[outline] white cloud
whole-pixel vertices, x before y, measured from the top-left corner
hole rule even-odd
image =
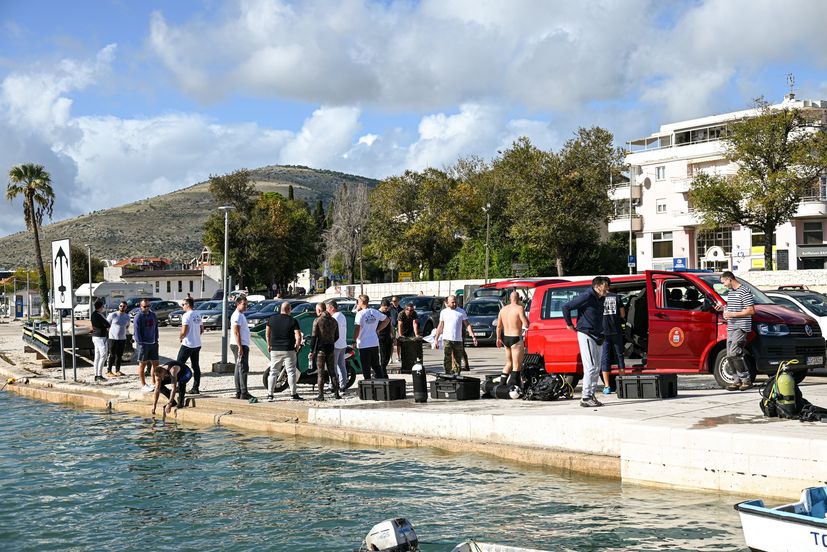
[[[360,128],[359,121],[360,112],[358,108],[340,107],[322,107],[314,112],[311,117],[306,120],[300,132],[289,140],[284,146],[279,156],[280,162],[284,164],[293,164],[317,167],[325,167],[327,163],[344,153],[351,146],[354,137]]]

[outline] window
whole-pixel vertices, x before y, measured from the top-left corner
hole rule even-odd
[[[589,286],[579,286],[575,287],[562,289],[551,289],[546,292],[543,299],[543,305],[541,315],[541,319],[558,319],[563,317],[562,310],[563,305],[578,295],[589,289]],[[572,309],[571,317],[577,317],[577,311]]]
[[[660,181],[665,180],[666,176],[665,170],[665,166],[660,166],[656,167],[656,180]]]
[[[706,257],[706,251],[711,247],[716,246],[721,247],[728,255],[732,250],[732,226],[727,226],[714,229],[698,231],[696,239],[696,245],[697,255],[699,259]]]
[[[177,283],[178,283],[177,289],[178,287],[178,292],[181,293],[183,292],[183,282],[179,280]]]
[[[776,296],[771,296],[772,301],[779,305],[800,313],[803,313],[803,310],[797,305],[790,300],[785,298],[783,298]]]
[[[664,283],[662,300],[664,304],[664,308],[673,309],[698,311],[702,307],[704,297],[697,287],[685,280],[675,280]]]
[[[166,284],[166,291],[167,293],[171,293],[171,281],[167,281]]]
[[[672,232],[655,232],[652,234],[653,258],[671,258],[673,254]]]
[[[816,244],[820,245],[823,244],[823,224],[821,221],[803,222],[803,244],[808,245]]]
[[[156,293],[160,293],[160,283],[161,282],[157,281],[155,283],[155,291]]]
[[[630,209],[629,200],[613,200],[614,211],[614,215],[615,219],[620,219],[629,218]]]
[[[194,290],[194,283],[191,279],[189,282],[189,291],[191,294]]]
[[[764,247],[765,232],[752,230],[752,247]],[[776,245],[776,234],[777,233],[773,232],[772,239],[772,246]]]
[[[665,214],[667,210],[666,200],[664,199],[657,199],[656,202],[656,210],[657,214]]]

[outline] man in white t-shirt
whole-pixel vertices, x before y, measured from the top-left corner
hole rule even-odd
[[[457,306],[456,295],[449,295],[446,301],[446,307],[440,311],[440,320],[434,338],[434,348],[438,343],[441,335],[443,339],[444,357],[443,361],[445,373],[460,374],[464,352],[463,334],[466,327],[475,347],[478,343],[465,311]]]
[[[239,296],[236,300],[236,308],[231,317],[232,342],[231,349],[235,357],[235,366],[234,377],[236,396],[237,399],[248,400],[254,397],[248,392],[247,383],[247,378],[249,371],[249,356],[250,332],[247,319],[244,313],[247,307],[247,299],[243,296]]]
[[[339,389],[343,394],[347,384],[348,379],[345,356],[347,344],[347,322],[345,316],[338,309],[338,304],[334,299],[326,303],[327,311],[338,324],[339,330],[339,337],[334,346],[334,359],[336,371],[339,383]]]
[[[379,353],[379,339],[376,331],[390,324],[390,317],[369,306],[369,296],[360,294],[357,301],[357,307],[358,311],[355,318],[354,338],[359,354],[364,379],[372,379],[375,373],[376,378],[386,379],[387,375],[381,368]]]
[[[189,296],[182,301],[181,305],[185,312],[181,317],[181,328],[179,334],[179,339],[181,343],[177,357],[177,362],[186,366],[188,360],[191,360],[191,367],[193,374],[193,384],[189,394],[200,394],[199,386],[201,377],[200,364],[201,334],[204,332],[201,317],[194,310],[194,302],[193,298]]]

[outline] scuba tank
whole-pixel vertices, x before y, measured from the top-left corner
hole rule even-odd
[[[415,403],[423,403],[428,401],[428,395],[427,380],[425,370],[421,359],[418,359],[412,368],[412,378]]]
[[[512,384],[504,383],[500,383],[500,377],[488,375],[483,385],[484,396],[499,399],[517,399],[521,398],[523,393],[521,387]]]
[[[775,386],[775,401],[779,414],[783,413],[784,417],[795,417],[797,413],[797,387],[793,375],[787,370],[782,370],[776,379]]]

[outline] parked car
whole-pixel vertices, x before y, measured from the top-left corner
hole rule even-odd
[[[149,304],[150,308],[156,315],[159,325],[163,326],[167,324],[169,320],[169,315],[174,311],[180,309],[180,305],[174,301],[159,300],[157,301],[151,301]],[[135,317],[140,310],[140,306],[130,311],[130,320],[134,320]]]
[[[168,320],[168,324],[171,326],[177,327],[181,325],[181,317],[185,311],[181,307],[169,314]],[[197,310],[202,305],[209,300],[203,299],[193,300],[193,310]]]
[[[247,319],[250,325],[253,326],[268,319],[272,316],[280,311],[281,305],[284,301],[286,301],[291,304],[291,308],[308,302],[304,300],[294,299],[286,299],[284,300],[273,300],[273,302],[266,305],[256,312],[247,315]]]
[[[626,369],[640,369],[644,373],[712,373],[720,386],[725,387],[734,381],[734,373],[726,354],[726,326],[715,306],[724,306],[729,290],[720,283],[720,274],[661,271],[647,271],[641,274],[612,278],[612,287],[627,308],[626,329],[627,352]],[[738,280],[749,288],[755,299],[753,329],[748,336],[746,360],[750,373],[774,374],[782,361],[797,359],[802,370],[795,375],[800,380],[807,374],[803,368],[823,368],[825,361],[825,341],[817,322],[811,317],[774,304],[771,298],[744,280]],[[535,292],[529,318],[529,327],[525,335],[527,352],[541,355],[547,372],[562,374],[572,386],[582,377],[582,367],[576,333],[568,329],[562,314],[562,305],[591,287],[591,280],[580,280],[538,287]]]
[[[805,314],[812,317],[817,321],[823,336],[827,336],[827,296],[818,292],[797,290],[773,290],[765,293],[777,304],[786,307],[797,312]]]
[[[247,308],[246,313],[252,314],[260,311],[267,306],[273,303],[277,302],[277,300],[269,299],[264,299],[266,300],[261,300],[253,303],[249,303]]]
[[[312,314],[315,313],[315,303],[306,302],[298,305],[292,308],[291,313],[292,316],[297,316],[300,314],[306,313],[308,312]]]
[[[216,329],[222,327],[222,314],[223,308],[221,299],[217,301],[209,301],[200,305],[196,311],[202,319],[202,324],[205,329]],[[234,302],[227,302],[227,319],[228,321],[236,307]]]
[[[468,320],[480,345],[496,345],[496,331],[498,316],[503,304],[497,297],[483,297],[470,300],[464,307],[468,317]],[[470,337],[465,333],[465,340],[470,342]]]
[[[163,298],[155,297],[132,296],[125,299],[127,305],[126,312],[130,313],[139,306],[141,301],[145,299],[151,302],[159,301]]]
[[[421,335],[426,336],[439,324],[439,314],[444,305],[445,297],[425,296],[411,296],[400,300],[400,305],[403,309],[407,304],[413,304],[415,310],[418,316],[418,323]]]

